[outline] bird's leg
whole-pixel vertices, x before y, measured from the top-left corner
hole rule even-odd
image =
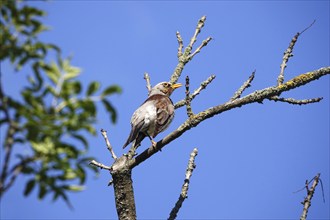
[[[156,148],[157,142],[153,140],[153,138],[149,135],[147,135],[149,138],[152,144],[152,147],[155,148]]]

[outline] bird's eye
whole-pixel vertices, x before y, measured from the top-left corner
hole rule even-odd
[[[164,83],[164,87],[166,87],[166,88],[170,86],[169,83]]]

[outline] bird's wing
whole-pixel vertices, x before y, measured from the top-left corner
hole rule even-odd
[[[124,148],[130,143],[137,139],[139,135],[139,133],[143,133],[148,131],[150,125],[154,119],[156,114],[156,109],[154,105],[147,99],[133,114],[132,118],[131,119],[131,131],[129,136],[126,142],[123,147]],[[142,139],[142,136],[139,138],[141,142],[145,136],[145,134]],[[140,144],[136,142],[134,145]]]
[[[157,110],[157,116],[155,128],[154,137],[158,134],[166,129],[170,124],[174,117],[174,107],[172,102],[170,98],[166,96],[162,96],[159,98],[155,99],[156,101],[155,106],[156,104]]]

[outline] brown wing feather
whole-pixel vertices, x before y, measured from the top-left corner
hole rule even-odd
[[[156,137],[159,133],[163,131],[168,127],[172,120],[174,116],[174,107],[172,101],[168,96],[162,95],[154,95],[148,98],[148,100],[153,100],[157,108],[156,112],[157,116],[157,118],[155,122],[156,123],[155,130],[153,134],[151,134],[152,137]]]

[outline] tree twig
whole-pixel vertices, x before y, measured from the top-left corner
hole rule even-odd
[[[188,46],[190,49],[191,50],[193,46],[197,39],[198,34],[200,33],[202,28],[203,28],[204,24],[205,24],[206,16],[202,16],[199,20],[194,34],[190,41],[189,46]]]
[[[180,34],[177,30],[176,34],[179,46],[178,49],[178,60],[179,62],[176,67],[171,77],[169,82],[173,84],[177,82],[179,78],[180,77],[184,67],[189,61],[191,61],[194,56],[201,51],[201,49],[209,43],[212,39],[211,37],[210,37],[203,41],[201,45],[192,53],[192,48],[195,43],[197,39],[197,37],[205,23],[206,17],[207,16],[202,16],[199,20],[193,36],[190,41],[189,45],[185,48],[183,53],[182,54],[183,46],[183,42]]]
[[[105,165],[94,160],[91,160],[89,164],[97,167],[101,169],[105,169],[110,171],[111,169],[111,167]]]
[[[192,117],[194,115],[192,111],[191,104],[191,98],[189,88],[190,84],[189,86],[190,82],[189,84],[189,76],[186,76],[186,85],[185,83],[186,91],[186,96],[185,100],[186,106],[186,110],[188,118]]]
[[[182,56],[183,42],[182,38],[178,30],[176,33],[178,44],[178,52],[177,57],[180,58]]]
[[[194,148],[190,155],[189,162],[188,160],[188,165],[186,170],[184,182],[182,186],[181,192],[179,197],[175,205],[171,211],[170,215],[168,219],[170,220],[174,220],[176,218],[179,211],[184,201],[187,197],[188,192],[189,188],[190,179],[195,168],[196,168],[195,161],[195,157],[196,157],[198,153],[198,149],[196,148]]]
[[[148,95],[150,93],[152,86],[151,88],[150,77],[149,75],[146,71],[144,74],[144,78],[146,81],[146,86],[148,91]]]
[[[273,96],[275,97],[270,97],[269,100],[274,100],[272,101],[278,102],[276,101],[285,102],[291,104],[298,105],[302,105],[314,103],[319,102],[323,99],[322,97],[310,99],[297,100],[292,98],[281,98],[277,96]]]
[[[190,101],[194,99],[197,95],[199,95],[202,90],[206,89],[206,88],[216,77],[215,75],[211,75],[210,77],[201,83],[199,87],[191,94],[190,94],[189,98],[190,96]],[[185,105],[186,105],[186,99],[183,99],[181,100],[176,103],[175,104],[175,109],[179,108]]]
[[[189,60],[191,60],[196,54],[200,52],[203,47],[207,46],[207,45],[212,39],[212,37],[208,37],[207,39],[202,41],[201,45],[190,55],[189,56]]]
[[[112,157],[115,161],[117,158],[117,157],[114,152],[111,144],[110,143],[110,142],[107,136],[107,132],[103,129],[101,129],[101,133],[105,140],[107,148],[111,154]]]
[[[292,54],[295,45],[297,41],[299,36],[304,32],[310,28],[315,22],[315,19],[309,26],[302,31],[297,33],[292,39],[288,47],[284,53],[282,60],[282,62],[280,66],[280,72],[277,81],[277,85],[281,85],[284,81],[284,71],[287,65],[287,63],[289,60],[289,58],[293,56],[293,52]]]
[[[309,208],[311,205],[311,201],[315,191],[316,186],[317,186],[320,179],[320,173],[319,173],[313,178],[313,182],[311,187],[309,189],[309,182],[310,181],[306,180],[305,185],[307,191],[307,195],[302,203],[304,207],[303,210],[302,214],[300,218],[300,220],[306,220]]]
[[[247,81],[244,82],[242,86],[238,89],[230,100],[232,101],[236,99],[240,98],[245,89],[246,89],[251,86],[251,82],[253,81],[255,74],[256,70],[254,70],[250,76]]]

